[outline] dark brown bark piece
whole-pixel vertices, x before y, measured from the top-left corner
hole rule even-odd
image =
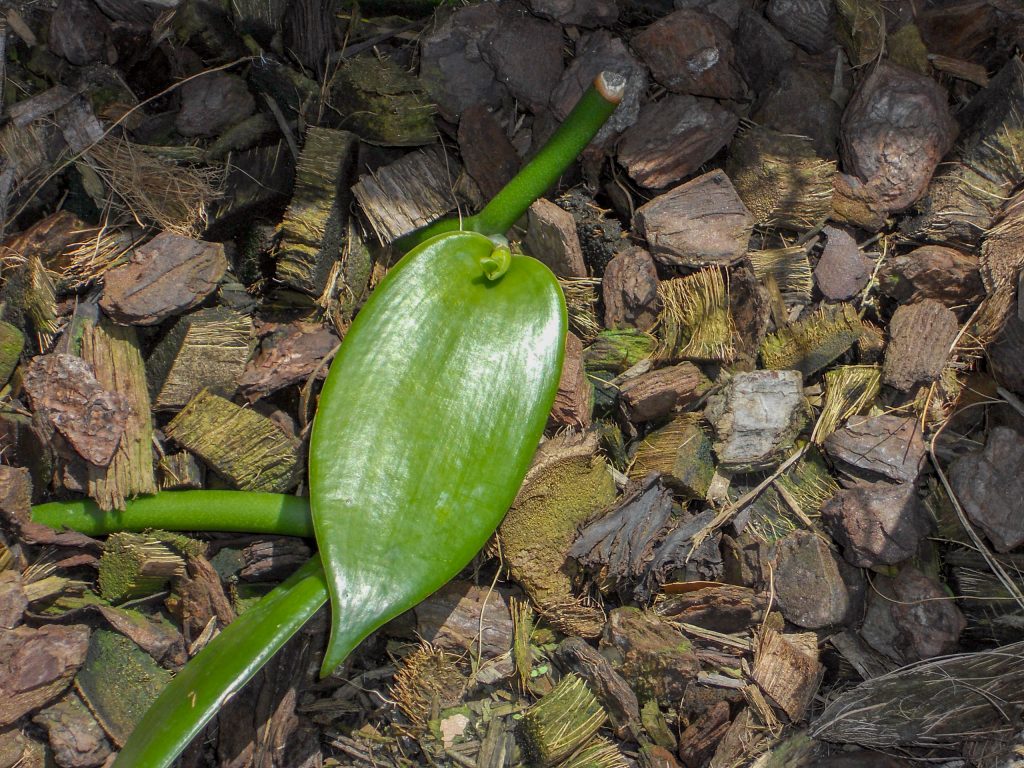
[[[673,92],[714,98],[740,99],[745,98],[747,90],[734,65],[735,57],[731,41],[731,29],[718,17],[696,10],[684,9],[668,14],[644,29],[630,41],[633,48],[651,70],[655,80]]]
[[[836,18],[835,6],[831,0],[770,0],[766,8],[766,17],[790,40],[811,53],[819,53],[827,49],[833,42]]]
[[[25,375],[24,388],[34,409],[45,417],[83,459],[97,466],[107,466],[116,451],[129,417],[129,407],[120,395],[108,391],[101,386],[89,365],[79,357],[61,353],[36,356],[29,365]]]
[[[909,565],[903,567],[895,579],[879,576],[873,578],[861,634],[871,647],[900,664],[907,664],[932,657],[954,653],[958,648],[960,635],[966,627],[964,616],[941,584]]]
[[[504,84],[514,96],[535,113],[546,109],[551,91],[560,80],[564,69],[562,59],[562,31],[560,25],[531,16],[521,5],[498,5],[501,13],[500,23],[491,29],[480,46],[480,55],[493,69],[498,80]]]
[[[670,581],[717,581],[723,577],[723,561],[720,550],[720,534],[706,536],[700,544],[695,547],[695,536],[702,534],[715,516],[715,511],[706,510],[697,514],[691,514],[684,509],[678,518],[676,526],[670,530],[656,549],[644,581],[635,591],[634,598],[637,602],[647,603],[662,585]]]
[[[640,440],[631,453],[632,461],[628,473],[631,479],[642,479],[652,472],[660,475],[663,482],[679,497],[701,500],[705,498],[715,473],[715,463],[710,436],[701,421],[699,413],[683,413],[661,428],[648,433]]]
[[[580,638],[571,637],[561,641],[553,656],[560,666],[576,674],[584,680],[608,713],[611,724],[617,738],[634,741],[640,733],[640,710],[636,695],[624,679],[604,656]]]
[[[843,577],[838,559],[821,537],[809,531],[796,530],[778,542],[774,572],[774,583],[783,615],[789,621],[798,626],[809,629],[819,629],[851,622],[856,618],[856,596],[852,594]],[[813,589],[807,589],[810,584],[815,585]]]
[[[546,264],[556,276],[564,278],[580,278],[587,277],[587,270],[577,230],[576,221],[572,214],[547,199],[539,199],[531,205],[528,214],[528,228],[523,249],[531,256]]]
[[[604,324],[606,328],[631,327],[646,331],[654,326],[661,308],[661,301],[658,294],[658,277],[653,259],[647,251],[639,247],[631,247],[615,256],[607,265],[602,280],[602,293],[605,311]]]
[[[724,736],[730,724],[730,708],[728,702],[719,701],[685,729],[679,738],[678,751],[682,765],[688,768],[702,768],[713,755],[719,743]]]
[[[642,374],[625,382],[620,388],[620,399],[627,417],[631,422],[640,423],[654,421],[667,417],[675,411],[695,401],[705,393],[710,383],[697,366],[689,362],[682,363]]]
[[[466,171],[476,183],[485,199],[492,199],[514,175],[519,168],[521,161],[519,156],[494,113],[483,104],[475,104],[464,110],[459,122],[458,135],[459,149]]]
[[[215,136],[249,116],[255,109],[255,101],[244,79],[237,75],[225,72],[216,72],[185,81],[180,88],[181,108],[175,121],[175,128],[181,135],[189,137],[206,137]]]
[[[86,656],[90,630],[84,625],[60,625],[52,624],[37,628],[22,627],[0,631],[0,726],[10,725],[24,715],[54,699],[67,688]]]
[[[569,332],[566,337],[566,345],[565,356],[558,388],[550,416],[551,421],[562,426],[574,426],[585,429],[590,426],[593,397],[592,386],[587,378],[583,363],[583,344],[575,334]]]
[[[129,638],[137,645],[152,656],[155,661],[169,668],[179,667],[188,661],[183,637],[171,623],[131,610],[101,605],[97,609],[112,628]]]
[[[110,27],[109,22],[90,0],[61,0],[49,17],[48,44],[50,50],[57,55],[65,58],[74,66],[82,66],[103,60],[107,50]]]
[[[950,308],[962,307],[976,304],[983,296],[983,288],[979,272],[978,257],[952,248],[934,245],[920,247],[904,255],[896,256],[885,263],[880,271],[879,284],[883,292],[903,304],[913,303],[926,299],[933,299]]]
[[[20,623],[25,610],[28,604],[20,573],[16,570],[8,569],[0,572],[0,629],[12,629]]]
[[[949,357],[952,345],[957,335],[959,325],[955,314],[937,301],[926,299],[918,303],[899,307],[892,317],[889,328],[891,338],[887,347],[882,372],[882,382],[902,391],[908,391],[918,384],[937,381]]]
[[[33,521],[31,517],[32,483],[29,469],[0,465],[0,519],[17,533],[21,540],[28,544],[51,545],[56,546],[98,548],[98,542],[83,534],[71,531],[58,532],[47,526]]]
[[[838,228],[826,226],[823,230],[827,240],[814,271],[814,279],[822,293],[828,299],[834,301],[842,301],[850,299],[857,295],[868,283],[875,263],[860,251],[853,237],[846,231]]]
[[[278,538],[256,542],[245,547],[242,551],[244,565],[238,576],[244,580],[269,582],[282,581],[312,556],[309,547],[301,540],[288,537]]]
[[[699,671],[699,661],[690,644],[673,624],[651,612],[623,606],[610,612],[600,645],[602,649],[618,651],[622,660],[619,672],[628,681],[640,700],[656,699],[661,706],[674,706],[682,697],[690,681],[694,679]]]
[[[769,698],[775,702],[792,722],[801,721],[818,688],[824,669],[818,659],[817,639],[814,633],[792,634],[783,634],[770,628],[765,628],[758,645],[753,672],[753,678]]]
[[[658,603],[656,609],[659,614],[682,624],[689,624],[725,634],[740,633],[761,622],[767,605],[766,596],[747,587],[728,584],[706,587],[677,595],[673,594]]]
[[[629,174],[638,184],[651,188],[665,187],[695,172],[729,143],[739,123],[739,117],[713,100],[685,95],[670,94],[660,101],[648,103],[641,108],[637,122],[624,133],[618,147],[618,160],[626,167]]]
[[[930,533],[931,527],[927,514],[919,502],[915,485],[911,482],[897,484],[880,482],[860,484],[840,491],[821,508],[822,516],[833,538],[842,548],[845,559],[854,566],[869,568],[877,566],[898,564],[914,556],[922,539]]]
[[[321,378],[326,376],[328,366],[323,361],[339,345],[339,339],[329,328],[322,325],[297,321],[276,330],[262,341],[259,353],[250,363],[238,381],[239,392],[252,402],[286,387],[306,381],[317,370]]]
[[[861,179],[873,194],[877,195],[883,209],[888,212],[903,211],[924,194],[935,168],[952,145],[957,133],[957,124],[949,113],[946,90],[929,78],[887,63],[883,60],[860,85],[843,114],[842,153],[845,170]]]
[[[178,597],[175,611],[181,621],[185,641],[188,645],[196,640],[215,616],[219,627],[223,628],[236,618],[236,613],[225,593],[219,577],[207,559],[200,555],[192,554],[187,558],[185,575],[174,579],[174,591]]]
[[[145,245],[136,248],[129,262],[106,272],[104,291],[100,301],[102,310],[115,321],[123,324],[154,325],[169,317],[183,313],[204,301],[217,287],[227,268],[223,245],[196,240],[167,232],[158,235]]]
[[[926,448],[917,419],[887,414],[873,417],[854,417],[826,438],[824,446],[829,456],[845,472],[855,474],[870,480],[882,478],[899,483],[914,483],[923,465]]]
[[[839,132],[842,112],[838,104],[830,97],[833,83],[831,73],[823,73],[810,67],[793,63],[784,65],[773,81],[760,91],[756,109],[752,117],[759,125],[783,134],[809,137],[814,151],[822,158],[834,160],[838,157]],[[748,37],[743,37],[744,43],[739,50],[742,55],[753,41]]]
[[[779,29],[766,19],[762,12],[745,7],[739,15],[735,39],[743,41],[736,49],[738,69],[745,80],[758,95],[762,97],[783,70],[797,55],[797,47],[786,39]]]
[[[544,18],[551,19],[565,25],[577,26],[586,28],[611,26],[618,20],[619,10],[616,0],[530,0],[529,4],[533,13]]]
[[[111,753],[111,746],[99,724],[76,693],[71,692],[65,698],[34,716],[32,721],[46,730],[50,745],[54,752],[54,759],[61,768],[91,768],[102,765]]]
[[[983,450],[960,457],[950,467],[949,480],[969,518],[983,530],[998,552],[1008,552],[1024,544],[1024,517],[1021,513],[1021,501],[1024,497],[1024,440],[1019,433],[1007,427],[997,426],[990,432]]]
[[[731,182],[724,172],[717,169],[685,183],[651,200],[636,211],[634,223],[638,231],[646,240],[650,251],[657,260],[667,265],[693,267],[733,264],[745,255],[755,220],[737,194]]]

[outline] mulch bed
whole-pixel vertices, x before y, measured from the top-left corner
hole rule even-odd
[[[550,427],[520,494],[491,544],[456,581],[371,636],[330,678],[316,679],[328,621],[322,613],[271,662],[184,753],[182,766],[559,766],[563,768],[784,766],[1008,765],[1024,746],[1024,305],[1019,297],[1024,249],[1024,10],[1009,0],[910,3],[899,0],[549,0],[452,5],[372,0],[353,8],[333,0],[129,2],[124,0],[17,2],[0,19],[4,74],[0,150],[0,767],[107,765],[163,684],[214,635],[310,556],[314,542],[283,537],[145,532],[96,539],[31,523],[29,503],[88,497],[107,510],[158,490],[212,488],[304,493],[306,446],[320,381],[359,307],[397,257],[392,241],[439,216],[479,210],[547,138],[601,69],[627,77],[627,98],[579,161],[513,230],[516,246],[547,264],[563,283],[572,330]]]

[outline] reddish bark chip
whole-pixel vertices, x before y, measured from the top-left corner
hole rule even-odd
[[[1021,513],[1021,500],[1024,496],[1024,474],[1020,471],[1024,464],[1024,437],[1008,427],[995,427],[990,434],[983,451],[969,454],[956,460],[950,468],[949,479],[968,516],[982,529],[998,551],[1008,552],[1024,544],[1024,517]]]
[[[87,626],[50,624],[37,628],[22,627],[0,631],[0,726],[10,725],[24,715],[54,699],[68,687],[78,669],[85,660],[90,631]]]
[[[620,327],[634,327],[640,330],[649,330],[654,326],[661,308],[661,302],[658,293],[658,277],[654,262],[650,254],[642,248],[632,247],[615,256],[607,265],[602,280],[602,291],[605,309],[605,327],[610,329]]]
[[[902,391],[908,391],[918,384],[936,381],[942,373],[958,331],[958,322],[954,313],[934,300],[927,299],[916,304],[901,306],[893,315],[889,328],[891,337],[885,356],[882,373],[882,382]]]
[[[932,298],[950,308],[977,303],[983,297],[984,291],[979,271],[979,261],[977,257],[951,248],[935,245],[919,247],[907,254],[894,257],[887,262],[881,271],[879,283],[883,292],[902,303],[910,303]]]
[[[228,267],[222,244],[201,241],[166,232],[158,235],[145,245],[136,248],[129,262],[106,273],[104,292],[99,303],[104,312],[119,324],[154,325],[169,317],[182,313],[198,305],[215,291]]]

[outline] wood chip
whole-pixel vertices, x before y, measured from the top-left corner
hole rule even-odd
[[[966,513],[975,524],[981,527],[998,552],[1008,552],[1024,544],[1024,516],[1020,515],[1021,501],[1024,497],[1024,474],[1020,471],[1024,464],[1024,440],[1019,433],[1007,427],[997,426],[992,429],[982,451],[970,453],[956,460],[949,468],[949,480]]]
[[[0,631],[0,726],[10,725],[29,712],[53,700],[66,689],[85,660],[90,633],[88,626],[50,624],[38,628],[22,627]]]
[[[697,366],[689,362],[685,362],[637,376],[626,381],[620,389],[620,400],[628,420],[638,424],[662,419],[702,397],[710,387],[710,383]]]
[[[791,722],[799,722],[803,719],[807,709],[820,683],[824,670],[818,659],[817,639],[814,633],[794,634],[784,634],[766,627],[758,645],[753,674],[753,678],[761,688],[782,710]]]
[[[658,277],[653,259],[647,251],[638,247],[631,247],[615,256],[607,265],[602,280],[602,292],[605,310],[604,319],[606,328],[633,327],[642,330],[650,330],[656,322],[661,309],[661,303],[658,293]]]
[[[608,713],[612,728],[619,739],[635,739],[640,735],[640,710],[636,695],[622,676],[617,673],[609,661],[596,650],[580,638],[569,637],[562,641],[556,649],[554,656],[559,665],[584,679]]]
[[[238,390],[252,403],[272,393],[289,386],[305,381],[319,369],[321,378],[326,376],[328,366],[324,363],[327,356],[336,349],[339,343],[338,337],[328,328],[321,325],[298,321],[276,330],[262,341],[259,353],[250,363],[238,381]]]
[[[841,490],[822,507],[821,514],[834,540],[842,547],[845,559],[854,566],[867,568],[901,563],[914,556],[922,539],[932,531],[927,514],[918,499],[916,486],[911,482],[897,484],[879,482],[860,484]]]
[[[531,256],[545,263],[558,278],[584,278],[588,276],[578,235],[576,222],[572,214],[546,199],[539,199],[530,206],[528,217],[528,228],[523,249]]]
[[[145,245],[136,248],[129,262],[106,273],[103,294],[100,300],[100,306],[106,314],[120,324],[155,325],[167,318],[185,312],[201,303],[216,289],[228,266],[222,244],[201,241],[165,232],[158,235]]]
[[[592,386],[586,376],[583,363],[583,344],[575,334],[569,332],[566,337],[566,351],[558,388],[550,416],[554,423],[563,426],[574,426],[584,429],[590,427],[593,398]]]

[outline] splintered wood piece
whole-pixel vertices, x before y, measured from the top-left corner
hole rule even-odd
[[[784,634],[766,627],[758,645],[753,672],[753,678],[761,688],[782,710],[791,722],[800,722],[816,692],[824,670],[818,659],[817,637],[814,633]]]
[[[755,221],[724,172],[715,170],[683,184],[651,200],[636,211],[635,224],[655,258],[667,265],[693,267],[733,264],[744,256]]]
[[[204,390],[197,395],[165,428],[166,435],[197,455],[213,469],[239,489],[281,493],[288,491],[298,483],[302,472],[301,444],[299,440],[286,436],[271,419]]]
[[[618,738],[634,740],[640,735],[640,710],[636,695],[622,676],[615,671],[610,662],[595,649],[580,638],[570,637],[560,643],[554,655],[557,662],[586,681],[608,713],[613,730]]]
[[[200,489],[204,487],[205,474],[204,469],[194,455],[186,450],[164,456],[159,462],[160,490],[179,490]]]
[[[714,753],[719,743],[724,736],[730,724],[730,711],[729,702],[719,700],[684,730],[679,739],[679,753],[686,768],[701,768]]]
[[[844,303],[834,308],[825,307],[805,319],[783,328],[765,339],[761,348],[761,357],[766,368],[777,370],[798,370],[805,376],[809,376],[827,366],[849,350],[863,333],[863,327],[857,312],[852,305]]]
[[[154,409],[158,411],[176,411],[181,409],[197,394],[205,388],[217,394],[230,395],[234,393],[253,346],[253,325],[250,316],[222,307],[214,307],[197,311],[181,318],[153,350],[146,364],[150,390],[154,399]]]
[[[312,126],[307,132],[304,145],[296,166],[296,176],[291,202],[280,226],[281,242],[276,265],[276,277],[283,283],[308,294],[318,297],[323,291],[330,271],[340,249],[348,206],[348,176],[359,137],[350,132]]]
[[[927,299],[918,303],[899,307],[893,315],[889,329],[891,338],[887,347],[882,370],[882,382],[902,391],[908,391],[918,384],[937,381],[949,357],[952,345],[957,335],[959,325],[955,314],[937,301]]]
[[[524,244],[525,252],[547,265],[558,278],[585,278],[588,274],[577,230],[576,222],[572,214],[546,199],[539,199],[531,205],[528,214],[528,229]]]
[[[710,382],[693,363],[684,362],[679,364],[636,376],[623,384],[620,391],[620,399],[627,417],[631,422],[638,423],[660,420],[700,398],[710,386]]]
[[[726,169],[740,198],[760,225],[802,231],[818,226],[830,215],[832,208],[833,181],[836,171],[836,162],[818,156],[810,140],[804,137],[785,134],[763,128],[752,128],[741,133],[729,146],[729,159]]]
[[[564,426],[575,426],[584,429],[590,427],[593,399],[593,388],[586,376],[583,363],[583,344],[575,334],[569,332],[566,337],[566,350],[558,389],[551,413],[551,419],[554,423]]]
[[[321,325],[297,321],[280,329],[263,339],[260,350],[238,381],[238,390],[251,402],[255,402],[261,398],[286,387],[304,381],[319,370],[321,378],[326,375],[325,359],[339,344],[338,337],[328,328]]]
[[[214,292],[228,267],[222,244],[201,241],[164,231],[146,244],[136,248],[129,262],[107,272],[100,306],[111,319],[121,324],[154,325],[172,316],[183,313],[198,305]]]
[[[460,172],[460,168],[452,159],[445,156],[443,149],[433,147],[410,153],[371,174],[360,176],[352,191],[381,243],[389,244],[399,237],[427,224],[453,209],[457,203],[451,189]]]
[[[629,174],[638,184],[650,188],[666,187],[695,172],[729,143],[739,123],[737,114],[721,106],[715,100],[683,95],[670,94],[660,101],[648,103],[641,107],[637,122],[625,132],[618,146],[618,160],[626,167]]]
[[[634,327],[643,331],[650,330],[656,322],[661,308],[661,301],[658,295],[658,278],[655,264],[649,253],[640,247],[631,247],[615,256],[606,266],[602,280],[602,292],[605,310],[604,319],[605,328]]]
[[[34,409],[42,414],[61,434],[82,458],[98,467],[105,467],[111,462],[129,420],[131,406],[122,396],[103,387],[97,379],[91,366],[81,358],[61,353],[34,357],[25,374],[24,389]]]
[[[118,393],[125,400],[128,410],[124,431],[110,463],[104,467],[89,467],[88,492],[102,510],[123,510],[128,498],[157,492],[153,463],[153,431],[149,396],[139,342],[134,328],[102,320],[97,323],[83,324],[81,340],[81,357],[92,365],[100,385],[109,391]]]

